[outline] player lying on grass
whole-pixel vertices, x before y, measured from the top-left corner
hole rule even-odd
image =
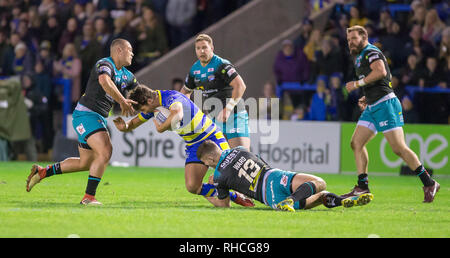
[[[205,164],[215,169],[214,173],[209,179],[209,183],[214,184],[217,188],[219,203],[221,207],[230,207],[230,200],[228,194],[229,188],[238,191],[267,205],[274,209],[278,209],[293,212],[297,209],[309,209],[322,204],[330,209],[338,206],[349,207],[368,204],[373,198],[373,194],[369,193],[354,197],[344,198],[325,191],[326,187],[326,182],[321,178],[310,174],[298,173],[272,168],[264,161],[254,154],[241,147],[225,150],[220,149],[213,141],[206,140],[199,147],[197,151],[197,156]]]
[[[129,132],[136,128],[150,119],[157,112],[156,116],[153,120],[156,128],[159,133],[169,130],[173,131],[182,137],[186,143],[185,184],[188,191],[194,194],[202,195],[216,207],[219,200],[215,197],[216,190],[214,185],[203,183],[203,179],[208,169],[209,168],[198,159],[196,154],[198,146],[205,140],[209,140],[221,150],[228,150],[229,146],[223,134],[217,126],[189,99],[183,94],[177,91],[167,90],[153,90],[144,85],[139,85],[129,93],[129,99],[133,100],[138,104],[133,104],[134,109],[141,112],[136,117],[126,122],[120,117],[114,120],[117,129],[123,132]],[[240,193],[234,192],[227,192],[232,201],[243,206],[254,206],[253,202]],[[167,115],[164,115],[164,110],[171,112]]]

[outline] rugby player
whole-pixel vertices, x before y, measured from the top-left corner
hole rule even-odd
[[[171,90],[153,90],[144,85],[140,85],[131,91],[128,97],[136,102],[133,106],[135,110],[142,111],[137,116],[126,122],[120,117],[116,118],[114,122],[119,131],[125,132],[129,132],[141,125],[153,117],[155,112],[162,108],[168,109],[171,113],[166,117],[161,117],[163,111],[159,111],[153,121],[158,132],[161,133],[168,130],[173,131],[182,137],[186,144],[185,183],[187,190],[191,193],[204,196],[213,205],[217,206],[216,190],[214,185],[203,183],[203,179],[208,169],[196,156],[198,146],[204,141],[209,139],[222,150],[229,149],[229,145],[223,134],[213,121],[208,117],[188,98],[180,92]],[[243,206],[255,206],[252,201],[239,193],[233,192],[228,192],[229,196],[234,202]]]
[[[373,198],[373,194],[369,193],[354,197],[343,198],[334,194],[325,191],[326,183],[322,178],[313,175],[280,170],[281,169],[272,168],[263,160],[243,147],[238,147],[224,151],[211,141],[207,140],[202,143],[199,147],[197,153],[198,158],[207,165],[215,169],[214,174],[209,178],[209,182],[217,187],[219,203],[221,207],[230,207],[230,200],[228,194],[229,188],[238,191],[275,209],[293,212],[298,209],[309,209],[322,204],[328,208],[332,208],[340,206],[349,207],[368,204]]]
[[[250,145],[248,122],[248,114],[244,107],[242,97],[246,89],[246,86],[241,76],[237,73],[236,69],[229,61],[214,54],[214,47],[212,38],[209,35],[201,34],[196,37],[195,44],[195,51],[198,59],[191,68],[186,78],[185,83],[181,90],[182,93],[189,97],[195,89],[201,90],[204,99],[203,104],[203,112],[214,116],[213,120],[221,129],[224,133],[231,147],[243,146],[249,149]],[[206,102],[216,99],[218,103],[212,103],[223,108],[220,110],[216,110],[217,107],[211,110],[207,110],[208,106]]]
[[[358,26],[353,26],[347,29],[347,37],[349,50],[354,58],[354,66],[358,80],[346,83],[346,88],[348,92],[361,88],[363,95],[359,100],[359,106],[363,111],[359,119],[351,140],[351,147],[354,153],[358,177],[358,182],[351,192],[342,196],[344,197],[353,196],[370,192],[368,185],[368,153],[365,146],[376,134],[379,131],[383,133],[394,153],[403,159],[410,169],[414,171],[419,177],[423,183],[424,199],[426,203],[432,202],[440,187],[439,183],[432,179],[414,152],[405,144],[403,128],[404,122],[402,112],[402,107],[391,86],[391,73],[385,57],[381,51],[376,47],[368,42],[368,34],[364,27]]]
[[[122,111],[122,115],[128,116],[134,114],[134,110],[132,106],[135,102],[124,97],[127,91],[139,85],[134,75],[124,67],[131,65],[133,56],[133,49],[129,42],[123,39],[115,39],[110,46],[111,56],[99,60],[92,69],[90,75],[85,92],[78,102],[73,114],[73,120],[72,124],[78,136],[79,145],[78,143],[79,157],[71,157],[44,168],[34,164],[31,169],[31,172],[27,179],[26,189],[28,192],[38,183],[43,179],[58,174],[85,171],[89,171],[88,181],[85,194],[81,201],[81,204],[88,205],[102,205],[96,200],[95,196],[98,185],[109,162],[112,152],[112,147],[110,138],[107,128],[107,118],[112,108],[114,102],[119,103]]]

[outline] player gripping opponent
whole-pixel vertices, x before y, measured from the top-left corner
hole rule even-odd
[[[207,165],[215,169],[214,175],[210,177],[210,182],[216,185],[221,206],[225,207],[229,207],[230,201],[227,194],[230,189],[236,190],[273,208],[292,212],[298,209],[309,209],[322,204],[330,209],[338,206],[351,207],[357,205],[364,205],[368,203],[373,199],[373,195],[369,193],[354,197],[343,198],[334,194],[325,191],[326,185],[325,181],[321,178],[313,175],[298,173],[272,168],[264,161],[254,154],[242,147],[238,147],[227,150],[222,150],[211,141],[207,140],[200,145],[197,152],[197,157]]]
[[[167,130],[173,131],[182,137],[186,143],[185,185],[188,191],[192,193],[204,196],[208,201],[217,206],[216,190],[214,185],[203,183],[203,179],[207,171],[208,167],[198,159],[196,154],[199,145],[206,140],[211,140],[220,150],[228,150],[229,146],[223,134],[213,121],[209,118],[189,99],[184,95],[177,91],[167,90],[152,90],[145,85],[140,85],[130,92],[129,98],[137,103],[133,105],[135,109],[142,112],[138,116],[126,122],[120,117],[114,120],[116,127],[123,132],[129,132],[136,128],[147,121],[154,116],[158,109],[168,109],[171,113],[165,118],[160,110],[153,121],[158,132],[162,133]],[[228,192],[230,198],[236,203],[245,206],[254,206],[253,202],[241,194],[233,192]]]

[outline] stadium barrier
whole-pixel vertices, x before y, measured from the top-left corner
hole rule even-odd
[[[251,150],[269,163],[273,167],[297,172],[328,173],[355,172],[355,164],[352,151],[350,147],[350,141],[356,123],[302,121],[250,120]],[[112,165],[127,166],[158,167],[184,167],[185,158],[184,154],[185,145],[181,137],[172,132],[158,133],[152,124],[145,124],[129,133],[122,133],[116,129],[112,120],[116,117],[108,117],[108,126],[114,148],[111,160]],[[448,160],[450,136],[450,126],[444,125],[407,124],[404,126],[406,142],[417,155],[426,167],[432,169],[435,174],[441,174],[450,175],[450,164]],[[379,133],[367,146],[370,158],[369,171],[387,173],[399,173],[403,164],[402,160],[393,153],[384,137]],[[67,133],[68,137],[76,139],[76,132],[70,127]],[[71,121],[70,115],[67,122]]]

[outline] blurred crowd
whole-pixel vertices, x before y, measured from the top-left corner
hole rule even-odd
[[[355,25],[364,26],[368,31],[370,43],[378,47],[386,55],[392,75],[392,87],[402,103],[406,123],[427,123],[450,124],[450,93],[417,93],[410,87],[446,89],[450,87],[450,7],[448,2],[428,0],[401,1],[377,1],[361,0],[359,1],[338,1],[324,30],[315,29],[313,22],[307,18],[303,22],[300,36],[294,40],[284,40],[281,44],[280,50],[274,62],[273,67],[277,83],[269,83],[264,87],[273,88],[270,94],[275,95],[275,88],[285,82],[297,82],[303,85],[317,85],[316,91],[285,91],[282,95],[282,119],[293,120],[305,120],[356,121],[361,113],[356,104],[361,92],[346,93],[344,83],[354,80],[353,60],[349,53],[346,38],[346,28]],[[392,4],[403,4],[407,9],[394,9]],[[311,1],[314,7],[329,1]]]

